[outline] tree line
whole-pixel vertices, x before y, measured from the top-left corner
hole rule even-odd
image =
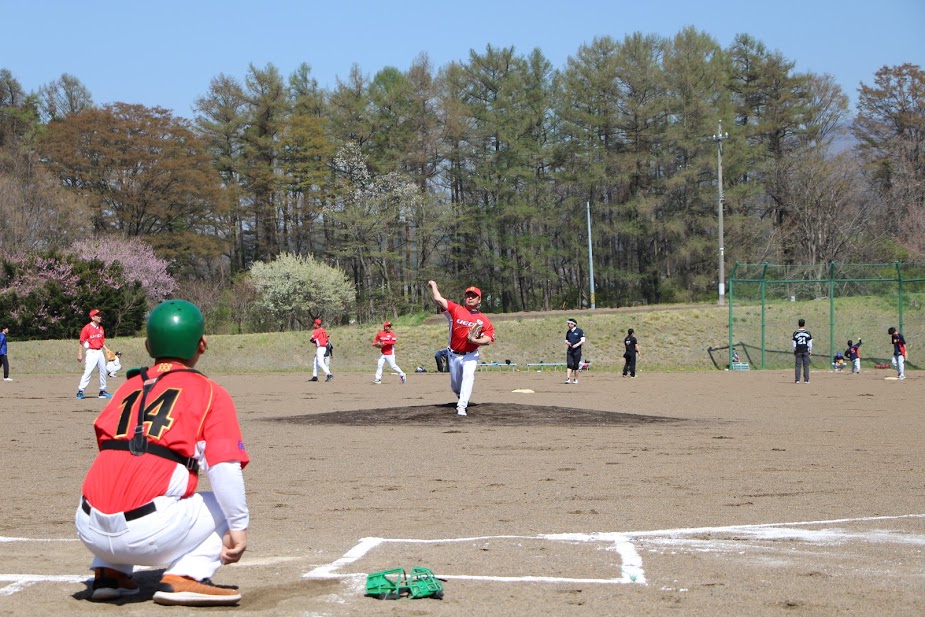
[[[59,248],[83,237],[138,237],[167,261],[183,295],[232,316],[255,293],[250,269],[283,256],[307,257],[342,271],[355,290],[348,318],[367,320],[428,309],[426,279],[435,278],[448,290],[480,285],[485,310],[503,312],[584,307],[590,302],[586,205],[590,204],[596,304],[610,306],[705,300],[717,289],[717,134],[722,131],[726,262],[814,263],[913,260],[925,250],[925,74],[916,64],[884,67],[859,88],[856,115],[852,117],[847,96],[831,76],[795,71],[795,62],[744,33],[723,49],[711,35],[690,27],[670,37],[634,33],[621,40],[603,36],[580,46],[563,67],[554,67],[538,48],[522,55],[512,47],[490,47],[436,69],[424,53],[406,70],[386,66],[370,76],[356,66],[330,90],[320,88],[306,63],[285,78],[274,65],[249,67],[243,81],[221,73],[210,80],[189,121],[161,108],[122,103],[96,105],[78,78],[67,74],[32,93],[24,93],[11,71],[0,69],[0,212],[5,222],[0,247],[7,254]]]

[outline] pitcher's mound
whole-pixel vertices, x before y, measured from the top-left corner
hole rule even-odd
[[[689,421],[677,418],[550,406],[493,403],[469,404],[467,417],[456,416],[455,402],[441,405],[429,405],[334,412],[275,418],[270,421],[310,425],[339,425],[362,426],[403,425],[422,425],[462,427],[467,425],[512,426],[620,426],[662,423],[680,423]]]

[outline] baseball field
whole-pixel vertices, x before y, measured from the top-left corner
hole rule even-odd
[[[333,383],[307,382],[305,373],[246,373],[215,376],[235,398],[252,463],[245,471],[251,515],[249,549],[240,563],[220,569],[214,581],[241,587],[240,615],[754,615],[919,615],[925,613],[925,463],[921,447],[925,379],[913,372],[906,381],[885,380],[890,371],[865,370],[860,376],[816,370],[809,385],[794,385],[791,371],[648,373],[642,364],[638,379],[591,370],[575,385],[565,385],[563,372],[496,369],[479,371],[469,417],[455,417],[447,374],[410,374],[406,385],[391,375],[375,386],[367,373],[339,373]],[[149,601],[161,571],[137,571],[143,593],[116,606],[88,602],[89,554],[75,538],[73,520],[83,475],[95,452],[92,423],[104,400],[73,398],[77,374],[25,375],[2,384],[2,466],[5,476],[0,495],[0,615],[184,615],[223,609],[160,608]],[[380,600],[363,597],[367,573],[416,566],[429,567],[446,582],[444,599]]]

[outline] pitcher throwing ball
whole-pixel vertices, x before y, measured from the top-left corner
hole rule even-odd
[[[495,341],[493,326],[487,316],[479,311],[481,300],[481,291],[476,287],[470,287],[465,290],[463,305],[457,304],[444,298],[439,291],[436,282],[432,280],[427,282],[431,289],[434,301],[444,311],[449,323],[448,370],[450,374],[451,389],[458,396],[457,415],[467,416],[466,410],[473,390],[475,374],[479,358],[479,348],[484,345],[488,345]]]
[[[203,606],[235,605],[242,597],[236,588],[213,584],[211,578],[221,565],[239,561],[247,546],[249,518],[242,469],[249,463],[232,399],[223,388],[193,368],[207,348],[203,317],[196,305],[174,299],[158,305],[148,317],[146,347],[155,364],[149,368],[133,369],[94,423],[99,451],[85,478],[76,515],[78,537],[94,556],[90,566],[94,573],[91,599],[97,601],[115,600],[139,593],[138,583],[132,577],[134,566],[167,566],[153,598],[155,603],[166,605]],[[212,492],[196,492],[199,468],[207,474]]]

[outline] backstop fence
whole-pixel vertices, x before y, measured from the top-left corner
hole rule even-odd
[[[804,319],[813,337],[813,357],[811,361],[815,369],[831,367],[835,353],[846,349],[848,340],[864,340],[861,347],[862,369],[891,362],[892,348],[887,330],[891,325],[904,334],[909,350],[909,365],[915,367],[916,343],[925,340],[925,263],[845,264],[834,262],[815,265],[787,265],[735,263],[729,278],[728,366],[733,367],[734,356],[756,368],[781,368],[793,366],[791,339],[799,319]]]

